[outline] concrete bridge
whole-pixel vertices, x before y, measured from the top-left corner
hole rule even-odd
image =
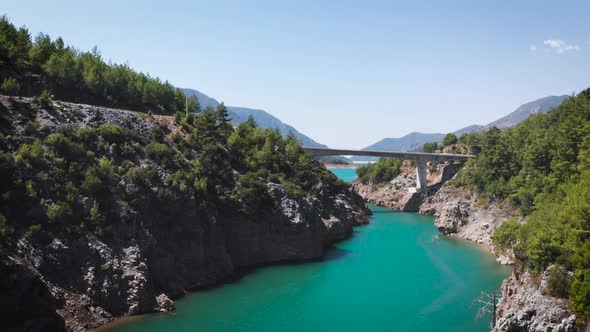
[[[454,161],[465,161],[475,156],[471,155],[451,154],[441,153],[407,152],[382,151],[360,150],[331,149],[327,148],[321,148],[303,147],[303,150],[313,156],[326,156],[343,155],[366,156],[401,159],[406,160],[412,160],[416,162],[416,176],[417,174],[416,189],[417,192],[427,188],[427,162]]]

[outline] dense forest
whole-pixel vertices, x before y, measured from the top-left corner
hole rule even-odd
[[[71,46],[67,46],[61,38],[53,40],[47,34],[39,33],[33,41],[27,27],[16,28],[5,16],[0,16],[0,90],[2,94],[9,95],[34,96],[44,92],[60,100],[104,106],[170,114],[184,109],[187,103],[190,111],[199,111],[199,106],[197,98],[186,98],[184,93],[170,84],[150,75],[136,72],[127,65],[106,63],[96,47],[88,52],[82,52]]]
[[[515,127],[503,131],[493,128],[482,133],[463,135],[459,140],[469,145],[476,150],[481,150],[474,162],[469,162],[456,179],[456,183],[475,187],[481,192],[495,199],[507,199],[513,202],[527,218],[525,225],[514,221],[504,223],[496,232],[492,240],[500,250],[512,250],[517,261],[516,269],[528,269],[535,273],[540,273],[552,266],[549,280],[553,295],[569,298],[573,309],[588,320],[590,316],[590,88],[574,96],[568,98],[557,108],[545,114],[534,115]]]

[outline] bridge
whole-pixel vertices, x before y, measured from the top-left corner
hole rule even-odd
[[[453,154],[441,153],[409,152],[382,151],[362,150],[331,149],[327,148],[321,148],[303,147],[303,150],[313,156],[326,156],[343,155],[366,156],[401,159],[406,160],[412,160],[416,162],[416,173],[417,177],[416,186],[416,191],[419,192],[427,187],[427,162],[465,161],[475,156],[471,155]]]

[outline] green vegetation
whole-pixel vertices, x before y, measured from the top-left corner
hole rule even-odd
[[[400,168],[403,161],[399,159],[385,158],[380,158],[376,163],[364,166],[361,166],[356,169],[357,174],[359,178],[362,183],[382,183],[391,181],[401,173]]]
[[[430,143],[424,143],[422,148],[423,152],[429,153],[433,153],[440,148],[437,142],[432,142]]]
[[[185,94],[169,83],[142,73],[137,73],[128,66],[108,63],[105,62],[96,47],[89,52],[83,52],[65,44],[61,37],[54,40],[41,32],[33,41],[26,27],[16,28],[4,15],[0,19],[0,90],[2,94],[17,95],[24,92],[26,96],[42,95],[42,106],[47,106],[48,97],[53,95],[55,99],[113,107],[133,109],[140,111],[171,114],[185,109]],[[197,98],[189,98],[189,110],[193,112],[200,111]]]
[[[560,106],[546,114],[534,115],[514,128],[503,131],[493,128],[481,134],[459,138],[480,147],[481,151],[477,156],[474,169],[470,168],[462,178],[488,196],[512,201],[528,218],[527,223],[505,222],[494,234],[493,241],[500,250],[513,250],[519,266],[537,273],[544,271],[551,265],[557,265],[552,270],[550,280],[552,294],[570,298],[574,310],[582,315],[586,320],[590,319],[590,88],[566,100]],[[571,281],[567,271],[572,272]]]
[[[13,96],[13,95],[17,95],[20,93],[21,87],[17,80],[13,77],[6,77],[0,86],[0,92],[3,94]]]
[[[458,142],[458,139],[456,135],[452,133],[448,133],[444,138],[442,143],[445,147],[450,145],[455,144]]]

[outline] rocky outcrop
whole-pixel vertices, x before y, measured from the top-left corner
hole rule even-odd
[[[384,184],[366,183],[366,184],[359,181],[353,181],[354,190],[367,201],[374,204],[391,208],[399,211],[408,212],[417,212],[422,201],[422,195],[420,193],[412,192],[408,189],[415,187],[416,179],[416,175],[412,173],[406,173],[404,172],[389,183]]]
[[[502,297],[497,310],[498,318],[493,332],[544,332],[548,331],[557,332],[572,332],[577,331],[576,324],[576,316],[569,311],[567,300],[550,296],[547,287],[548,269],[541,277],[540,281],[534,279],[528,272],[521,275],[514,273],[502,283]]]
[[[490,252],[496,253],[492,242],[492,236],[496,229],[504,222],[511,219],[520,219],[518,212],[509,202],[491,200],[480,196],[477,192],[451,186],[443,186],[434,195],[426,198],[420,208],[419,213],[427,215],[432,215],[436,217],[435,224],[441,233],[448,235],[470,240],[485,246]],[[511,262],[510,258],[505,256],[500,256],[499,261],[506,264]]]

